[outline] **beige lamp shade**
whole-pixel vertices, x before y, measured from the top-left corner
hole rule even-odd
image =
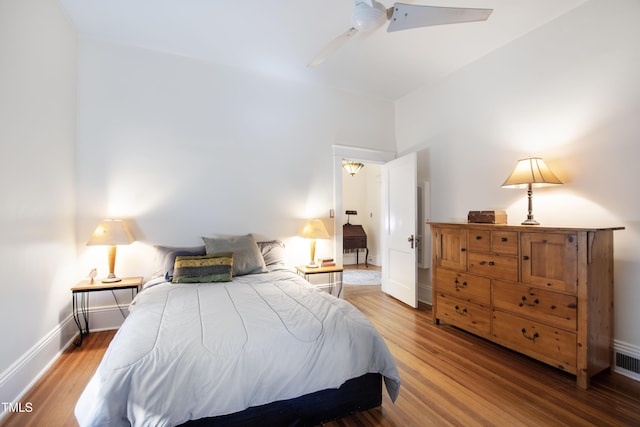
[[[315,239],[329,239],[330,236],[323,222],[319,219],[313,219],[308,222],[305,226],[303,230],[302,236],[306,238]]]
[[[530,184],[536,186],[540,186],[546,184],[563,184],[554,174],[542,159],[529,157],[529,158],[519,160],[515,168],[511,174],[503,184],[502,187],[509,188],[526,188]]]
[[[116,250],[117,245],[127,245],[133,243],[135,240],[127,228],[125,223],[121,220],[113,219],[108,219],[101,222],[94,231],[87,242],[88,246],[102,245],[109,246],[108,258],[109,270],[109,275],[101,281],[103,282],[117,282],[121,280],[115,276],[114,272],[115,268]]]
[[[540,225],[534,218],[532,210],[532,186],[538,187],[550,184],[562,184],[562,182],[557,178],[546,164],[541,158],[533,157],[519,160],[515,168],[511,174],[503,184],[502,187],[507,188],[527,188],[528,200],[528,213],[527,218],[521,225]]]
[[[112,219],[108,219],[102,221],[96,228],[90,237],[87,243],[88,246],[99,245],[107,245],[109,246],[122,245],[132,244],[135,240],[122,220]]]
[[[330,239],[330,236],[323,222],[319,219],[314,219],[309,221],[303,229],[302,236],[311,240],[310,245],[310,261],[307,265],[307,267],[316,267],[320,266],[315,262],[316,239]]]

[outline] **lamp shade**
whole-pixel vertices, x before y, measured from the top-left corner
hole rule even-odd
[[[509,188],[527,188],[528,204],[528,213],[527,218],[521,225],[540,225],[533,217],[532,196],[533,193],[532,186],[540,187],[548,184],[563,184],[553,173],[541,158],[537,158],[527,157],[529,158],[519,160],[515,168],[511,174],[503,184],[502,187]]]
[[[563,184],[553,173],[543,160],[543,159],[535,157],[529,157],[525,159],[520,159],[512,173],[502,185],[502,187],[511,188],[526,188],[530,183],[534,186],[542,186],[548,184]]]
[[[304,228],[302,232],[302,237],[310,239],[310,262],[305,266],[310,267],[319,267],[315,260],[316,239],[329,239],[331,238],[323,222],[319,219],[313,219],[308,222]]]
[[[358,171],[364,167],[364,163],[350,161],[346,161],[342,163],[342,167],[352,176],[354,176]]]
[[[121,220],[112,219],[108,219],[102,221],[93,232],[87,243],[88,246],[99,245],[113,246],[120,245],[128,245],[135,241],[132,235],[127,228],[125,223]]]
[[[330,239],[330,236],[323,222],[319,219],[313,219],[308,222],[304,228],[302,233],[302,237],[313,239]]]

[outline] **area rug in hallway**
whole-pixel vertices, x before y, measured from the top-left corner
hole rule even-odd
[[[381,272],[372,270],[355,270],[345,269],[343,272],[343,283],[347,285],[381,285]]]

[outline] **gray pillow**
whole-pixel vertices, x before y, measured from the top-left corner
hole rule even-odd
[[[157,268],[158,272],[154,273],[153,277],[165,277],[166,280],[171,281],[173,277],[175,258],[178,256],[190,256],[205,255],[206,251],[204,246],[188,247],[157,246],[156,246],[157,253],[160,260],[160,264]]]
[[[246,235],[244,236],[210,237],[203,237],[207,254],[212,254],[228,252],[233,252],[233,276],[239,276],[249,274],[268,272],[263,258],[259,248],[255,240],[252,235]]]
[[[273,271],[285,266],[285,252],[284,250],[285,246],[283,242],[278,240],[273,240],[269,241],[258,241],[257,244],[260,250],[264,260],[266,266],[269,271]]]

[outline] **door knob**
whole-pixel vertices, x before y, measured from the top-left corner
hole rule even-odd
[[[414,235],[410,235],[412,236],[408,237],[408,243],[409,241],[411,245],[411,249],[415,248],[414,247],[414,242],[415,240]]]

